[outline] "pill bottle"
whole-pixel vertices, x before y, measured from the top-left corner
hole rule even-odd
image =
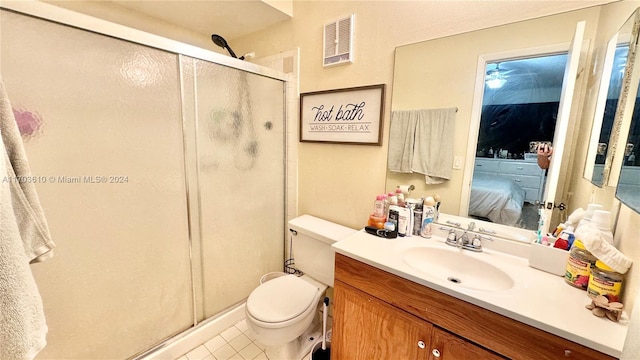
[[[595,266],[591,271],[587,291],[589,296],[594,297],[601,295],[605,296],[611,302],[620,302],[621,291],[624,278],[623,274],[619,273],[612,269],[600,260],[596,260]]]
[[[587,250],[585,248],[583,244],[580,240],[575,240],[571,248],[567,262],[565,274],[565,281],[570,285],[579,288],[583,290],[587,290],[591,270],[595,265],[597,259]]]

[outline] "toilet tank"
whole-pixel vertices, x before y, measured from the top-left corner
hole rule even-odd
[[[357,232],[356,230],[309,215],[303,215],[288,221],[289,229],[295,231],[291,237],[295,267],[311,277],[329,286],[333,287],[334,272],[334,252],[331,247],[332,244],[349,236]]]

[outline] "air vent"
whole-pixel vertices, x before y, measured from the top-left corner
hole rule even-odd
[[[349,63],[353,63],[353,28],[354,14],[348,17],[325,25],[324,30],[324,41],[323,64],[325,66],[330,66]]]

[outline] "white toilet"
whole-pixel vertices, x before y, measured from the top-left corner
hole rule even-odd
[[[330,248],[332,244],[356,232],[357,231],[307,214],[288,221],[288,225],[292,235],[292,243],[295,267],[305,274],[300,277],[293,275],[286,275],[272,279],[258,286],[248,297],[245,308],[246,322],[255,335],[257,341],[265,345],[267,357],[271,360],[300,360],[314,343],[307,340],[306,335],[314,326],[318,308],[322,300],[326,289],[333,286],[334,268],[334,251]]]

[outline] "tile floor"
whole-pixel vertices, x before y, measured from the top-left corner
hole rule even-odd
[[[257,342],[246,324],[245,320],[242,320],[213,338],[182,356],[175,360],[268,360],[264,350],[264,346]]]

